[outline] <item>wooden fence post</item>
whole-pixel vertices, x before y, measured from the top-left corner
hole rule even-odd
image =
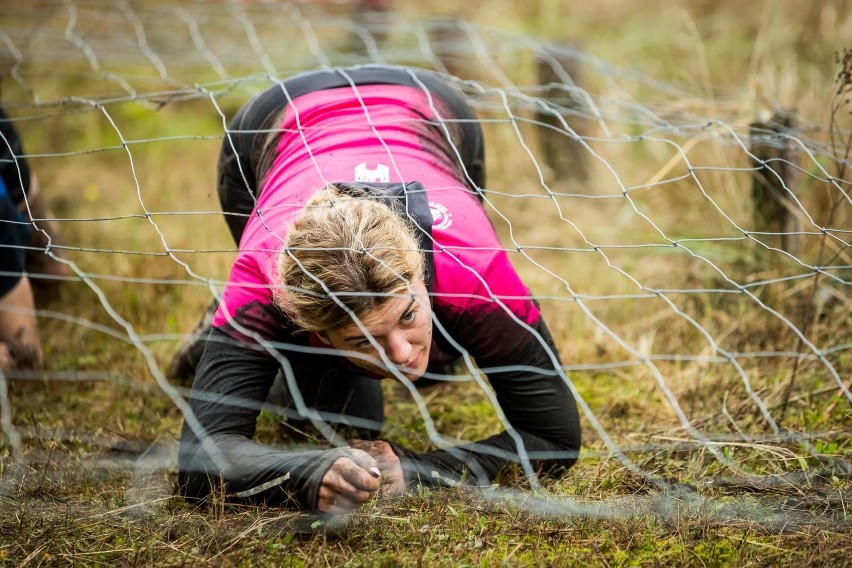
[[[392,0],[358,0],[354,9],[352,20],[356,26],[370,35],[374,44],[378,48],[385,43],[392,25],[393,5]],[[351,46],[348,51],[365,55],[372,55],[365,39],[359,36],[357,30],[350,42]]]
[[[428,34],[432,51],[449,74],[465,80],[477,80],[477,75],[471,63],[474,57],[474,52],[469,35],[458,18],[451,17],[435,18],[429,23]]]
[[[752,123],[750,128],[752,163],[756,169],[753,174],[752,188],[753,218],[756,231],[780,233],[781,248],[794,256],[801,251],[800,240],[794,233],[801,230],[801,222],[796,213],[798,207],[791,194],[797,190],[800,175],[797,166],[800,152],[790,136],[796,129],[796,119],[790,111],[776,111],[769,120]]]
[[[585,180],[588,174],[588,150],[564,127],[559,115],[579,137],[588,133],[588,109],[580,90],[580,70],[576,59],[569,56],[570,52],[576,49],[575,45],[553,44],[539,51],[536,55],[536,62],[538,73],[538,84],[545,88],[542,98],[548,108],[536,110],[536,120],[539,126],[540,155],[543,161],[551,170],[556,180]]]

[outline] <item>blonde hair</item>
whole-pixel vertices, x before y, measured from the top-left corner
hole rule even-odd
[[[412,283],[422,279],[424,274],[424,260],[413,227],[400,215],[362,189],[330,185],[311,196],[301,214],[290,227],[278,260],[278,275],[282,284],[275,294],[276,305],[286,313],[296,325],[307,331],[322,332],[340,328],[353,323],[350,314],[339,302],[360,318],[382,306],[392,295],[404,293]]]

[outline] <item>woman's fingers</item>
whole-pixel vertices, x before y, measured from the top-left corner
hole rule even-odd
[[[389,452],[393,452],[388,442],[384,440],[369,440],[353,439],[348,441],[350,447],[367,453],[374,457],[387,454]]]
[[[369,453],[372,448],[374,442],[373,441],[357,439],[348,440],[349,445],[351,448]]]
[[[367,441],[363,440],[349,440],[350,446],[358,449],[352,451],[360,451],[368,453],[375,461],[380,471],[382,484],[381,493],[386,496],[394,496],[401,495],[405,489],[405,482],[404,475],[399,458],[388,443],[382,440]]]
[[[364,502],[359,502],[346,495],[340,493],[327,487],[323,487],[320,491],[319,502],[317,508],[321,511],[326,513],[335,514],[348,513],[359,507]]]
[[[373,493],[379,489],[380,481],[370,472],[353,460],[357,459],[370,468],[369,462],[360,456],[342,457],[336,460],[323,478],[319,493],[317,508],[321,511],[329,513],[335,513],[351,511],[370,499]]]
[[[350,450],[348,458],[339,458],[332,467],[340,476],[344,482],[349,484],[357,489],[367,491],[371,493],[377,490],[380,484],[371,470],[377,467],[376,461],[364,452],[355,450]]]
[[[399,459],[386,441],[375,441],[351,440],[347,457],[342,457],[336,460],[323,478],[319,494],[317,509],[333,515],[352,511],[370,499],[372,495],[381,489],[381,493],[386,496],[394,496],[402,494],[405,489],[405,480]]]
[[[353,451],[362,454],[367,454],[372,458],[378,462],[391,456],[396,457],[389,444],[382,440],[363,440],[356,439],[349,440],[349,444]]]
[[[369,472],[374,478],[378,478],[380,475],[379,465],[374,457],[362,449],[357,449],[353,447],[349,452],[353,460],[357,464],[363,469]]]

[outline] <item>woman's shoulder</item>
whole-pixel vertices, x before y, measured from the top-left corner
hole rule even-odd
[[[527,288],[510,260],[510,251],[501,242],[483,207],[473,194],[461,197],[456,194],[436,192],[430,195],[430,207],[434,217],[433,232],[434,243],[433,252],[434,273],[433,290],[433,303],[438,311],[443,311],[450,316],[465,316],[486,313],[495,310],[510,311],[524,320],[534,319],[538,311]]]
[[[241,249],[232,265],[228,279],[221,297],[220,307],[213,321],[214,328],[225,325],[227,321],[238,316],[254,321],[267,320],[274,316],[273,293],[274,282],[273,278],[275,251],[255,249]]]

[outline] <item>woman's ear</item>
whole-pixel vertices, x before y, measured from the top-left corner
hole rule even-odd
[[[327,336],[326,332],[316,332],[317,337],[325,344],[327,345],[331,345],[331,342]]]

